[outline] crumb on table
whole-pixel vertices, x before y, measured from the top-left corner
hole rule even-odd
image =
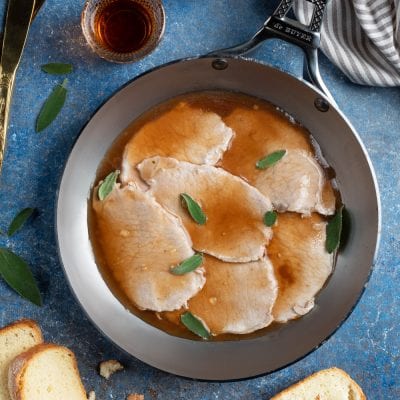
[[[109,379],[111,375],[118,371],[123,370],[124,368],[122,364],[119,361],[115,360],[107,360],[109,361],[104,361],[100,363],[99,368],[99,374],[106,379]]]
[[[127,400],[144,400],[144,396],[143,394],[139,394],[133,393],[135,394],[130,394],[128,395]]]

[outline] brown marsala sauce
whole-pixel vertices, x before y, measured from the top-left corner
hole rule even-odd
[[[99,10],[95,20],[95,31],[97,39],[102,45],[112,51],[120,53],[129,53],[138,50],[145,45],[151,35],[152,29],[152,20],[150,15],[146,9],[140,4],[133,0],[116,0],[107,4]]]
[[[148,122],[155,119],[175,106],[180,102],[184,101],[194,107],[198,107],[207,111],[212,111],[218,114],[224,119],[236,108],[240,107],[252,110],[261,110],[265,112],[268,118],[278,119],[280,123],[295,128],[298,132],[298,138],[306,140],[314,151],[316,156],[321,162],[322,166],[326,164],[323,160],[318,146],[307,130],[299,124],[289,120],[288,116],[266,101],[242,94],[222,91],[204,91],[182,95],[156,106],[143,114],[129,125],[117,138],[106,154],[97,171],[96,178],[96,183],[112,171],[120,168],[125,145],[140,128]],[[97,228],[90,199],[88,205],[88,218],[89,234],[97,264],[102,275],[110,289],[123,305],[133,313],[148,323],[172,335],[197,340],[202,340],[182,326],[167,320],[159,313],[139,310],[130,302],[119,288],[112,276],[112,272],[106,263],[100,246],[96,239]],[[283,324],[273,323],[267,327],[252,333],[243,335],[227,334],[219,335],[210,339],[215,341],[248,339],[265,335],[268,331],[270,335],[277,334]],[[272,263],[280,264],[280,260],[276,259],[277,254],[269,254]],[[334,173],[330,167],[325,169],[328,178],[334,178]],[[340,193],[335,189],[336,203],[340,203]],[[236,160],[229,159],[229,164],[240,163],[240,157]],[[296,218],[293,214],[293,223],[296,223]],[[284,275],[284,271],[279,271],[280,275]],[[266,137],[269,133],[266,126]],[[225,167],[224,160],[221,164]],[[322,216],[322,220],[326,218]]]

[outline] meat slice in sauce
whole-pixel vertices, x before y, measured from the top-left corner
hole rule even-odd
[[[145,160],[139,164],[138,169],[143,180],[150,186],[149,192],[169,212],[180,217],[193,242],[193,246],[196,250],[212,255],[226,262],[247,262],[261,259],[265,252],[265,247],[271,236],[271,229],[263,224],[263,215],[272,208],[270,200],[253,187],[240,178],[232,175],[223,169],[205,165],[196,165],[171,158],[159,157],[154,157]],[[199,225],[191,218],[188,212],[182,205],[180,193],[187,193],[201,206],[207,217],[206,225]]]
[[[221,158],[223,153],[227,148],[233,136],[233,132],[222,120],[218,114],[191,107],[186,102],[181,102],[169,111],[154,120],[147,123],[137,132],[127,144],[123,155],[121,181],[125,183],[137,180],[136,165],[146,158],[158,155],[171,157],[196,164],[215,165]]]
[[[178,219],[163,209],[151,196],[132,186],[127,186],[123,189],[116,187],[103,201],[97,200],[96,189],[93,198],[93,205],[96,216],[96,231],[97,239],[102,249],[107,266],[119,287],[129,300],[140,309],[146,309],[156,311],[169,311],[181,308],[193,296],[202,288],[205,282],[204,271],[201,267],[194,271],[181,276],[176,276],[170,273],[170,268],[194,254],[190,238]]]
[[[208,256],[205,263],[207,281],[202,290],[189,301],[189,310],[195,315],[205,321],[212,334],[216,335],[226,333],[241,334],[250,333],[267,326],[273,321],[272,311],[277,295],[277,283],[270,260],[266,257],[250,263],[226,263]]]
[[[309,215],[313,211],[328,215],[333,214],[335,209],[335,196],[330,182],[326,180],[324,171],[315,158],[309,135],[306,130],[292,123],[283,115],[279,116],[275,110],[261,109],[257,110],[239,107],[223,120],[235,131],[235,136],[228,151],[224,155],[221,165],[225,169],[233,174],[243,177],[262,192],[270,197],[274,207],[283,211],[293,211]],[[257,161],[278,150],[287,150],[286,156],[273,167],[262,170],[256,168]]]
[[[303,151],[288,150],[281,160],[274,165],[264,170],[260,170],[256,175],[253,183],[264,195],[268,196],[276,209],[280,211],[290,211],[310,215],[314,210],[324,215],[330,215],[334,213],[335,209],[334,197],[332,202],[327,206],[324,205],[322,195],[325,183],[324,173],[321,167],[312,155],[308,154]]]
[[[280,322],[285,322],[305,314],[314,307],[314,298],[323,286],[332,271],[333,256],[325,250],[326,232],[326,223],[321,215],[314,213],[308,218],[295,213],[278,214],[277,224],[273,227],[273,237],[267,249],[267,253],[273,265],[279,288],[278,298],[273,309],[274,319]]]

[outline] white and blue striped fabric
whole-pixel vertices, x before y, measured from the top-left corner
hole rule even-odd
[[[383,86],[400,86],[400,0],[330,0],[327,5],[321,32],[321,48],[328,58],[342,70],[353,82],[364,85]],[[310,2],[302,0],[296,0],[295,11],[300,21],[307,23],[311,18],[313,6]]]

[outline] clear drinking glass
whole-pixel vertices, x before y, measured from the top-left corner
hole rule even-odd
[[[161,0],[87,0],[84,6],[81,17],[81,26],[86,41],[96,54],[108,61],[120,63],[128,63],[137,61],[152,52],[159,43],[163,35],[165,26],[165,13]]]

